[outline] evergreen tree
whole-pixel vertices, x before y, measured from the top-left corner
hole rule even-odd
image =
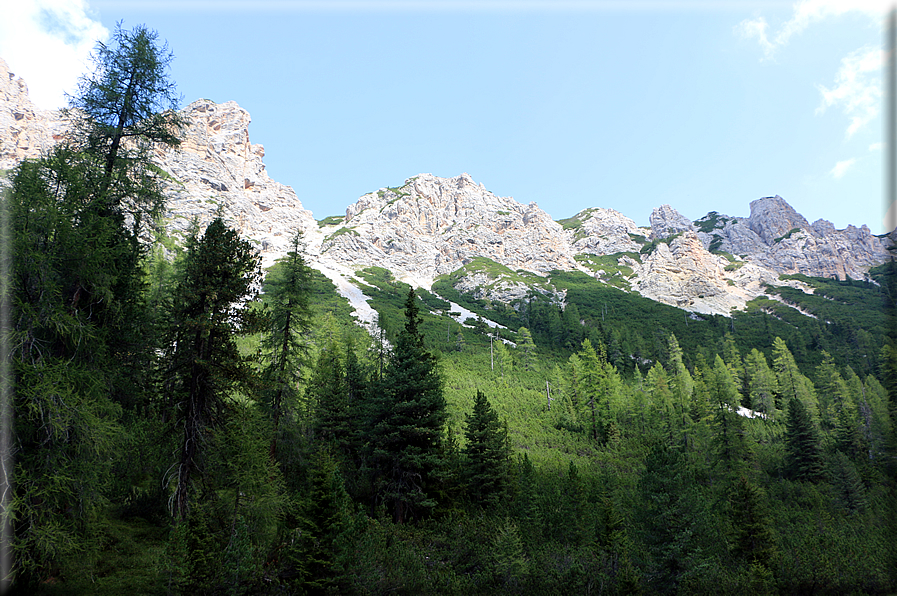
[[[645,468],[639,481],[640,500],[636,520],[641,531],[641,540],[647,548],[649,559],[646,566],[647,578],[656,592],[664,594],[676,593],[684,577],[690,570],[699,551],[702,531],[705,503],[696,492],[696,485],[693,481],[680,451],[658,440],[645,460]]]
[[[690,399],[693,389],[693,380],[689,372],[683,362],[683,352],[675,336],[671,334],[668,342],[669,356],[668,374],[671,381],[671,387],[676,405],[683,410],[687,409],[687,405]]]
[[[718,355],[707,383],[711,400],[715,407],[714,415],[716,459],[721,475],[730,477],[741,472],[750,456],[750,452],[742,418],[737,413],[741,398],[730,370]]]
[[[465,436],[467,441],[462,453],[465,461],[462,474],[470,500],[475,504],[486,507],[493,506],[502,501],[507,494],[510,476],[511,453],[507,430],[483,393],[478,390],[474,403],[473,412],[466,417]]]
[[[792,398],[799,398],[809,410],[810,416],[814,416],[817,404],[814,390],[811,382],[800,373],[793,356],[784,341],[776,337],[773,344],[773,359],[779,392],[782,402],[780,407],[788,406]]]
[[[299,540],[287,550],[287,559],[299,574],[301,587],[309,594],[339,593],[339,587],[343,580],[346,549],[348,542],[346,533],[351,529],[351,503],[342,481],[337,462],[326,449],[319,449],[312,458],[308,489],[299,505]]]
[[[593,440],[602,442],[605,438],[604,433],[605,425],[609,423],[609,405],[612,382],[609,378],[610,372],[607,362],[603,345],[599,345],[597,351],[592,345],[589,339],[585,339],[579,354],[579,360],[581,364],[581,391],[583,398],[583,405],[588,408],[592,423],[591,434]]]
[[[822,362],[817,368],[817,382],[816,386],[818,390],[820,418],[824,428],[832,428],[848,394],[848,386],[838,371],[833,357],[827,352],[822,350]]]
[[[749,403],[749,409],[764,414],[767,420],[775,419],[776,408],[777,380],[775,375],[768,365],[765,356],[754,347],[745,359],[745,374],[748,387]]]
[[[262,375],[265,385],[266,405],[270,408],[273,425],[272,440],[270,450],[271,458],[275,459],[280,421],[285,409],[298,406],[297,386],[302,365],[307,356],[307,345],[304,337],[309,333],[311,312],[309,302],[311,271],[306,264],[301,251],[301,233],[296,233],[291,242],[291,250],[273,266],[265,279],[264,289],[268,314],[262,341],[266,362]]]
[[[503,341],[499,340],[493,344],[495,361],[502,379],[504,380],[506,369],[510,369],[511,359],[510,354]]]
[[[412,288],[408,294],[405,304],[406,322],[403,331],[399,334],[380,383],[375,389],[370,434],[371,456],[377,475],[378,495],[392,513],[394,521],[401,523],[419,518],[436,505],[431,484],[433,471],[439,468],[444,424],[446,419],[446,404],[434,356],[425,349],[421,332],[416,296]]]
[[[674,424],[678,432],[682,434],[683,441],[688,445],[689,439],[689,428],[692,422],[690,414],[694,384],[693,379],[683,362],[683,353],[675,336],[671,334],[668,342],[669,356],[668,372],[675,416]]]
[[[141,178],[143,171],[130,169],[134,164],[145,163],[149,152],[155,145],[175,146],[179,144],[178,130],[184,123],[176,111],[178,100],[174,84],[167,79],[166,74],[173,56],[166,45],[158,46],[158,34],[142,25],[125,32],[119,23],[113,33],[110,46],[99,42],[94,55],[95,67],[92,76],[81,80],[77,96],[72,98],[66,114],[73,119],[81,143],[87,151],[102,157],[105,186],[130,184],[134,172]],[[113,211],[123,206],[121,201],[125,199],[136,203],[149,197],[126,187],[116,201],[110,201],[106,208]]]
[[[801,400],[793,396],[789,404],[786,436],[786,469],[791,477],[798,480],[815,481],[821,479],[822,469],[822,459],[817,429],[809,413]]]
[[[518,347],[523,351],[524,369],[526,371],[530,370],[535,352],[535,345],[530,330],[525,327],[520,327],[518,331]]]
[[[765,492],[747,479],[745,475],[741,475],[730,493],[728,503],[733,532],[732,548],[733,554],[744,559],[769,567],[775,552],[775,540]]]
[[[141,261],[147,250],[139,232],[163,207],[157,172],[144,151],[125,160],[109,159],[109,152],[89,143],[90,131],[100,127],[95,111],[80,111],[89,126],[73,134],[41,160],[23,162],[12,175],[12,186],[3,206],[10,213],[13,262],[9,280],[13,315],[10,342],[14,392],[14,495],[6,514],[14,523],[14,575],[21,586],[44,579],[54,562],[67,553],[89,550],[89,529],[104,503],[103,493],[110,480],[110,466],[122,445],[121,409],[144,409],[152,400],[155,340],[143,295],[145,289]],[[159,59],[166,53],[155,44],[155,34],[138,27],[133,34],[118,30],[111,45],[99,45],[95,57],[96,76],[129,78],[133,83],[131,102],[156,102],[161,98],[159,87],[173,88],[166,78],[167,61],[149,73],[134,65]],[[129,130],[130,141],[148,149],[178,145],[176,118],[171,118],[165,138],[154,137],[148,129]],[[82,80],[79,96],[70,99],[72,107],[82,109],[92,92],[91,79]],[[122,98],[116,89],[96,97],[96,109],[105,109]],[[4,470],[3,485],[9,487],[8,470]]]
[[[199,470],[202,446],[210,430],[224,421],[228,409],[227,395],[235,388],[248,382],[252,374],[248,359],[240,355],[236,343],[237,336],[254,332],[258,326],[258,318],[246,302],[254,297],[254,288],[260,281],[259,259],[250,243],[239,238],[236,231],[228,228],[219,217],[210,223],[200,238],[193,234],[188,240],[180,281],[175,293],[167,355],[166,386],[182,438],[178,466],[174,508],[178,520],[185,520],[189,509],[189,497],[195,473]]]
[[[746,389],[745,366],[743,359],[733,337],[729,331],[724,336],[723,351],[723,359],[737,385],[739,391],[744,397],[742,405],[746,407],[750,407],[748,402]]]
[[[345,370],[339,344],[334,339],[328,342],[321,351],[311,377],[306,387],[306,398],[314,414],[312,422],[315,440],[335,448],[336,453],[343,452],[337,446],[340,441],[349,438],[348,427],[349,418],[352,414],[348,408],[348,396]]]

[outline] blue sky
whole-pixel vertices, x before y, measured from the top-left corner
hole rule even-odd
[[[466,172],[493,192],[525,203],[535,201],[557,220],[589,207],[613,207],[645,226],[652,208],[667,203],[694,220],[711,210],[747,217],[751,200],[778,193],[811,221],[824,217],[839,227],[866,223],[878,234],[883,228],[881,27],[884,3],[873,1],[734,2],[468,1],[154,0],[25,0],[3,9],[14,17],[0,24],[0,55],[29,85],[34,99],[43,107],[55,107],[83,70],[89,49],[121,20],[126,29],[140,23],[157,30],[176,55],[171,73],[186,104],[198,98],[237,102],[252,114],[251,141],[265,145],[268,174],[291,187],[318,219],[339,213],[363,194],[425,172],[447,177]]]

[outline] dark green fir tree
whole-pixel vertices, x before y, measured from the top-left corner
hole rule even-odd
[[[446,404],[435,358],[424,346],[416,293],[411,289],[405,303],[405,326],[398,336],[382,377],[374,391],[376,397],[372,400],[370,429],[371,461],[374,468],[378,497],[392,515],[395,522],[400,523],[420,519],[437,504],[433,496],[434,471],[440,468],[443,436],[446,417]]]
[[[486,507],[500,503],[507,493],[510,479],[511,453],[506,426],[502,424],[483,392],[478,391],[475,399],[472,413],[467,416],[465,434],[467,442],[463,450],[464,464],[462,473],[469,498],[475,504]]]

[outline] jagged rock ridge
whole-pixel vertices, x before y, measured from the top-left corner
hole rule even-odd
[[[317,226],[311,212],[304,209],[292,188],[272,180],[265,171],[263,145],[250,143],[248,129],[251,119],[247,111],[234,102],[219,104],[206,100],[197,100],[182,110],[189,124],[180,147],[175,150],[168,150],[158,155],[158,164],[174,178],[165,183],[167,202],[166,225],[170,233],[184,235],[195,218],[203,228],[219,211],[245,237],[253,241],[268,261],[287,252],[292,235],[298,230],[310,236],[316,232]]]
[[[194,218],[202,226],[218,212],[256,244],[268,263],[285,252],[294,231],[303,230],[312,262],[344,288],[355,270],[372,265],[386,267],[401,279],[428,287],[436,276],[452,272],[482,256],[510,269],[497,277],[483,268],[458,279],[456,287],[498,300],[514,301],[534,288],[543,293],[554,293],[550,284],[529,284],[528,278],[514,273],[521,270],[543,275],[553,270],[581,269],[607,282],[607,265],[590,267],[576,261],[576,257],[616,255],[612,274],[626,283],[615,283],[659,301],[693,311],[727,314],[763,292],[764,284],[779,284],[778,273],[802,273],[812,276],[864,278],[869,267],[886,261],[891,240],[873,236],[866,226],[837,230],[825,219],[810,224],[779,196],[753,200],[749,218],[732,217],[713,212],[693,223],[667,204],[652,211],[649,228],[639,228],[631,219],[611,209],[589,208],[559,225],[534,203],[527,205],[491,193],[465,173],[450,179],[424,173],[406,181],[401,187],[380,189],[349,205],[342,222],[320,228],[290,188],[270,179],[265,171],[263,146],[249,143],[249,114],[234,102],[219,104],[200,99],[183,110],[189,123],[181,149],[157,152],[156,161],[172,178],[165,183],[169,203],[165,222],[170,234],[183,235]],[[39,156],[64,137],[67,126],[58,113],[38,110],[29,102],[25,82],[14,77],[0,59],[0,168],[9,169],[21,160]]]

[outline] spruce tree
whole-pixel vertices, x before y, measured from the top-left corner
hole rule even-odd
[[[240,355],[236,342],[237,336],[254,332],[258,329],[259,320],[247,302],[255,296],[254,288],[260,281],[259,258],[251,244],[239,238],[236,231],[227,227],[219,217],[210,223],[201,237],[193,235],[189,238],[173,306],[166,357],[166,385],[173,413],[180,429],[181,439],[178,461],[174,511],[179,520],[185,519],[189,510],[191,488],[200,465],[203,445],[210,430],[224,421],[228,410],[227,396],[235,388],[246,385],[251,376],[249,359]]]
[[[483,393],[478,391],[475,399],[472,413],[467,416],[466,421],[465,435],[467,442],[463,450],[464,466],[462,474],[470,500],[475,504],[485,507],[497,505],[506,495],[510,476],[511,454],[506,426],[501,423],[498,416]]]
[[[375,469],[378,498],[385,504],[397,523],[419,519],[436,505],[433,495],[433,474],[440,466],[443,431],[446,418],[446,404],[435,358],[424,346],[416,294],[410,289],[405,304],[405,327],[398,336],[373,400],[370,433],[371,459]]]
[[[789,475],[796,480],[816,481],[822,478],[822,458],[817,429],[809,413],[801,400],[793,396],[789,404],[786,434],[786,468]]]
[[[770,519],[765,491],[747,479],[746,475],[741,475],[735,483],[729,495],[728,503],[733,533],[731,547],[734,554],[747,560],[769,567],[775,552],[775,538],[772,528],[772,520]]]

